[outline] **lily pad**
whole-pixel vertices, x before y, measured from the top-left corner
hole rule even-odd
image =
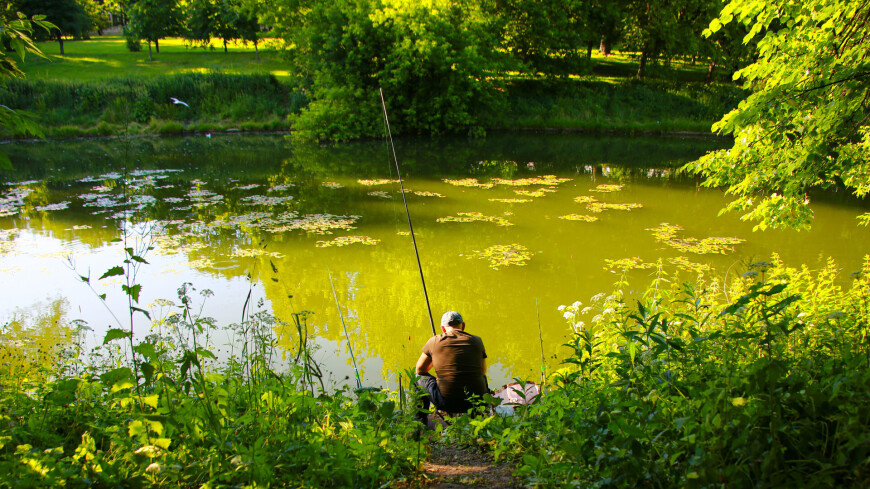
[[[381,241],[378,239],[366,236],[342,236],[329,241],[317,241],[315,247],[336,247],[347,246],[353,244],[360,244],[372,246],[377,244]]]
[[[567,215],[559,216],[559,219],[574,221],[590,222],[594,222],[598,220],[598,217],[589,215],[575,214],[571,214]]]
[[[483,183],[479,182],[476,178],[468,178],[459,180],[449,179],[441,179],[446,183],[456,186],[465,187],[470,187],[474,188],[487,189],[494,187],[494,183]]]
[[[461,222],[465,223],[470,222],[493,222],[500,226],[512,226],[512,223],[503,218],[494,216],[488,216],[478,212],[461,212],[456,216],[450,216],[439,218],[436,221],[440,223],[449,222]]]
[[[491,246],[482,251],[475,250],[467,257],[471,259],[475,258],[487,260],[491,268],[496,269],[505,266],[525,266],[527,262],[531,259],[532,253],[524,246],[520,244],[510,244],[506,245],[497,245]]]

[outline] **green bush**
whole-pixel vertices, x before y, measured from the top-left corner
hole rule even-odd
[[[244,322],[228,326],[226,335],[239,339],[238,350],[248,354],[218,363],[208,340],[218,327],[211,319],[195,315],[193,286],[185,284],[178,290],[178,302],[166,301],[174,313],[155,318],[147,340],[133,344],[126,329],[112,329],[90,359],[76,342],[69,343],[59,369],[39,368],[29,361],[0,365],[0,467],[2,488],[71,487],[315,487],[388,487],[414,470],[419,461],[420,443],[414,440],[415,426],[401,399],[385,392],[369,391],[353,394],[343,389],[326,393],[319,369],[307,349],[306,313],[294,314],[295,325],[282,324],[269,314],[246,312]],[[298,350],[292,354],[287,373],[274,372],[276,331],[298,336]],[[43,320],[51,330],[69,329],[68,337],[76,337],[71,326]],[[0,347],[16,337],[13,331],[0,330]],[[5,358],[28,355],[18,348],[2,350]]]
[[[834,263],[815,273],[786,267],[777,257],[773,263],[756,263],[738,283],[726,290],[716,281],[670,288],[664,274],[631,306],[626,281],[621,281],[613,293],[596,295],[585,308],[579,301],[562,309],[574,335],[568,346],[575,352],[554,378],[552,390],[517,419],[492,419],[481,433],[496,438],[495,453],[512,455],[520,465],[519,472],[541,487],[866,487],[870,481],[870,390],[870,323],[870,258],[845,288]]]
[[[300,136],[316,139],[342,140],[383,135],[383,117],[379,88],[383,88],[394,134],[427,134],[480,132],[482,125],[479,113],[485,108],[493,109],[501,98],[498,73],[503,71],[504,55],[491,46],[496,27],[491,17],[483,16],[471,2],[451,2],[437,1],[431,4],[403,4],[402,8],[394,8],[379,0],[341,1],[312,1],[299,22],[288,21],[292,25],[283,35],[296,46],[293,59],[299,72],[309,74],[306,84],[310,85],[313,101],[290,121]]]

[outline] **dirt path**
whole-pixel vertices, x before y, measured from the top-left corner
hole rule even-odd
[[[513,468],[505,464],[494,464],[490,456],[467,449],[451,446],[436,445],[433,449],[430,458],[423,464],[424,480],[420,487],[431,489],[453,489],[469,487],[476,487],[500,489],[517,489],[525,487],[519,481],[511,475]]]

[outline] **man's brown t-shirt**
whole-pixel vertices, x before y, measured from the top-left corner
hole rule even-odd
[[[431,358],[437,377],[438,386],[444,398],[452,403],[467,399],[471,394],[482,395],[487,393],[486,381],[483,370],[483,360],[487,357],[483,343],[481,338],[467,333],[461,330],[455,329],[449,332],[430,338],[424,346],[422,352]]]

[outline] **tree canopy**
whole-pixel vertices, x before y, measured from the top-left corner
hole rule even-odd
[[[751,42],[757,38],[758,61],[735,73],[753,93],[713,127],[717,132],[734,136],[732,148],[710,153],[687,167],[706,177],[705,186],[726,187],[735,198],[725,209],[744,212],[743,219],[757,222],[756,229],[810,226],[813,215],[809,205],[813,190],[841,187],[860,198],[870,191],[870,61],[870,2],[845,0],[808,0],[771,3],[760,0],[732,0],[709,26],[708,35],[733,22],[743,23],[750,30],[742,42]],[[870,213],[860,217],[865,225],[870,221]]]
[[[314,138],[340,140],[383,135],[382,114],[378,88],[384,89],[394,133],[437,133],[480,130],[479,116],[483,107],[491,106],[498,97],[496,75],[500,72],[502,55],[494,49],[497,43],[492,19],[481,12],[474,2],[435,0],[421,1],[401,0],[287,0],[287,5],[273,9],[272,23],[287,42],[295,47],[292,54],[296,68],[313,100],[293,125],[296,129]]]

